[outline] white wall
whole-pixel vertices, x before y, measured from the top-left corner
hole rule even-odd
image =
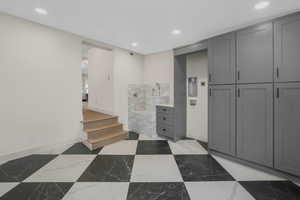
[[[117,48],[113,50],[114,58],[114,111],[115,115],[119,116],[119,121],[124,124],[124,129],[127,130],[128,128],[128,84],[139,84],[143,83],[143,70],[144,56],[138,54],[130,55],[128,51]]]
[[[198,53],[192,54],[187,56],[187,77],[198,77],[198,90],[197,105],[192,107],[189,103],[189,98],[187,93],[187,136],[189,137],[198,139],[204,142],[208,142],[208,84],[208,60],[206,50]],[[205,86],[201,86],[201,82],[205,82]]]
[[[0,155],[3,155],[45,145],[59,143],[63,141],[72,140],[78,137],[80,132],[81,127],[80,123],[81,117],[81,74],[80,70],[81,60],[81,40],[77,37],[71,34],[52,29],[20,19],[16,18],[0,13],[0,71],[1,99],[0,108],[1,112],[0,119]]]
[[[88,93],[89,97],[88,102],[88,107],[89,109],[101,112],[108,114],[114,114],[114,94],[113,89],[114,91],[113,83],[114,85],[113,78],[113,52],[111,51],[98,48],[91,48],[88,52],[88,88],[89,92]]]
[[[144,65],[144,73],[143,77],[145,85],[146,84],[153,84],[153,86],[156,82],[163,83],[169,83],[170,85],[170,104],[174,104],[174,64],[173,51],[168,51],[164,52],[147,55],[145,56]]]

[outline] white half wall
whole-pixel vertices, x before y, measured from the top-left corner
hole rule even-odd
[[[119,121],[124,124],[124,129],[128,131],[128,84],[139,84],[143,83],[143,75],[144,65],[143,67],[144,60],[144,56],[138,54],[130,55],[130,52],[122,49],[115,48],[113,51],[114,59],[114,63],[113,67],[114,73],[114,106],[115,104],[114,111],[115,115],[119,116]]]
[[[114,114],[114,95],[113,66],[113,52],[111,51],[98,48],[91,48],[88,52],[88,96],[89,94],[88,101],[88,108],[92,110],[102,112],[108,114]]]
[[[159,53],[147,55],[145,56],[144,65],[144,72],[143,79],[145,84],[149,84],[153,85],[158,82],[159,83],[169,83],[170,85],[170,104],[174,104],[174,62],[173,51],[171,50],[172,51],[167,51]]]
[[[80,69],[81,61],[81,42],[80,38],[71,34],[53,29],[0,13],[0,72],[1,76],[0,80],[1,94],[0,108],[1,112],[0,119],[0,156],[38,147],[69,141],[79,137],[81,126],[80,122],[82,117],[81,110],[81,73]]]
[[[196,97],[197,103],[194,107],[189,104],[189,98],[187,93],[187,136],[193,138],[197,139],[204,142],[208,142],[208,62],[207,51],[201,51],[201,52],[193,54],[187,56],[187,79],[190,77],[197,77],[198,81],[198,96]],[[201,82],[205,82],[205,86],[201,86]]]

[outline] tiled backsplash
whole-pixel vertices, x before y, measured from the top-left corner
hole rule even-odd
[[[159,90],[157,85],[139,84],[132,84],[128,86],[128,122],[129,130],[136,132],[140,134],[145,134],[149,136],[156,136],[156,105],[161,104],[169,104],[170,98],[169,96],[170,90],[169,84],[162,83]]]

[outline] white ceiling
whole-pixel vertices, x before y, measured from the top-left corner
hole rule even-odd
[[[27,19],[71,32],[106,43],[123,48],[132,50],[143,54],[147,54],[172,49],[172,48],[196,42],[209,37],[251,24],[273,17],[296,11],[300,9],[300,0],[268,0],[272,3],[267,9],[258,11],[254,10],[254,4],[261,0],[21,0],[1,0],[0,7],[1,11]],[[46,16],[41,16],[34,12],[34,7],[41,7],[46,9],[50,13]],[[182,30],[182,34],[178,36],[171,35],[170,32],[176,28]],[[131,47],[131,42],[138,42],[138,47]]]

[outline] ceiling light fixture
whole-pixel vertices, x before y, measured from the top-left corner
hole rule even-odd
[[[42,8],[38,8],[40,7],[36,8],[35,9],[35,10],[38,14],[43,15],[47,15],[48,14],[47,10],[46,10]]]
[[[136,42],[134,42],[132,43],[131,44],[132,47],[137,47],[138,45],[138,43]]]
[[[260,10],[266,8],[270,5],[270,2],[268,1],[263,1],[261,2],[257,2],[259,3],[255,4],[254,8],[257,10]]]
[[[177,35],[181,34],[181,30],[177,29],[175,29],[171,32],[173,36],[174,35]]]

